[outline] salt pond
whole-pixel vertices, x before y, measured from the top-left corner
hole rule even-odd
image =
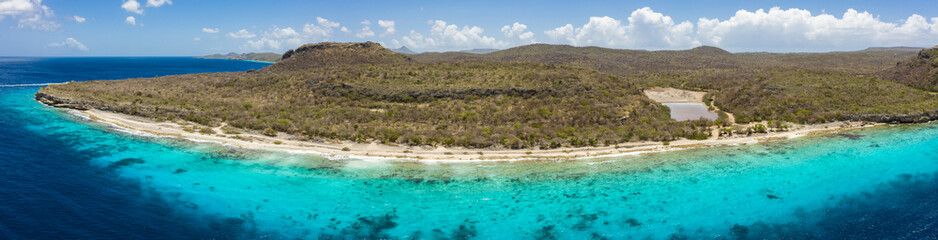
[[[670,108],[670,114],[672,118],[678,121],[697,120],[703,118],[710,120],[714,120],[718,117],[716,113],[709,111],[707,107],[703,104],[699,103],[664,103],[662,104]]]

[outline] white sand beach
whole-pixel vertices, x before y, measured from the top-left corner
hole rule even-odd
[[[812,125],[793,125],[788,131],[719,137],[715,136],[705,140],[691,140],[683,139],[667,143],[657,142],[634,142],[611,146],[572,148],[561,148],[545,150],[535,149],[476,149],[421,146],[405,146],[374,143],[358,143],[346,141],[315,142],[300,140],[295,137],[282,133],[275,137],[244,131],[239,134],[224,134],[220,127],[214,128],[215,134],[208,134],[190,130],[193,124],[182,122],[158,122],[141,117],[93,109],[79,112],[94,120],[111,124],[118,127],[165,137],[174,137],[188,140],[213,142],[248,149],[275,150],[318,154],[331,158],[365,158],[400,159],[426,161],[500,161],[523,160],[559,160],[648,153],[706,147],[750,144],[787,139],[810,135],[830,133],[851,129],[880,125],[855,122],[836,122]]]

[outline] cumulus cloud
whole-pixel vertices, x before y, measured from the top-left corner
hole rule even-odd
[[[396,32],[395,26],[395,22],[391,20],[378,20],[378,25],[384,28],[385,28],[385,32],[380,35],[382,37],[393,34]]]
[[[255,41],[248,41],[246,45],[247,48],[255,50],[272,49],[280,49],[281,47],[281,42],[273,39],[269,39],[265,37]]]
[[[364,20],[360,23],[362,24],[365,25],[369,25],[372,23],[368,20]]]
[[[68,37],[64,42],[54,43],[49,44],[50,47],[64,47],[81,50],[82,51],[88,51],[89,49],[83,44],[75,39],[71,37]]]
[[[295,48],[306,42],[311,42],[326,41],[330,39],[336,30],[348,33],[352,31],[338,23],[318,16],[315,23],[307,23],[299,30],[289,27],[283,28],[275,26],[260,34],[260,39],[246,41],[242,48],[246,50],[260,51],[261,50],[272,50],[277,51],[289,48]],[[252,38],[257,36],[243,29],[237,33],[228,33],[231,38]]]
[[[143,10],[141,4],[135,0],[127,0],[126,2],[125,0],[121,6],[125,11],[143,15]]]
[[[41,0],[8,0],[4,1],[0,1],[0,21],[7,17],[18,19],[18,28],[29,28],[34,30],[51,31],[58,29],[61,25],[54,20],[55,16],[53,11],[47,6],[43,5]]]
[[[214,34],[219,32],[219,29],[217,28],[202,28],[202,31],[206,33]]]
[[[244,48],[257,51],[262,50],[280,50],[283,48],[295,48],[302,44],[304,40],[304,36],[300,33],[290,27],[282,28],[275,26],[263,33],[263,38],[256,40],[250,40],[246,42]]]
[[[740,10],[727,20],[699,18],[695,24],[688,21],[677,23],[670,17],[646,7],[634,10],[626,20],[620,20],[610,17],[591,17],[587,23],[579,27],[569,24],[545,31],[551,42],[583,46],[588,45],[621,48],[676,49],[688,48],[700,45],[711,45],[734,51],[817,51],[854,50],[874,46],[932,46],[938,38],[938,18],[927,19],[922,16],[914,14],[899,22],[885,22],[869,12],[861,12],[851,9],[839,16],[824,13],[814,14],[807,10],[794,8],[785,10],[777,7],[766,10],[761,9],[754,11]],[[506,26],[502,28],[508,38],[515,36],[514,26]]]
[[[833,15],[823,13],[815,15],[807,10],[793,8],[785,10],[775,7],[766,11],[762,9],[752,12],[744,10],[737,11],[735,15],[726,20],[699,18],[697,25],[697,36],[701,43],[705,44],[725,47],[729,49],[748,51],[757,50],[818,51],[859,49],[872,46],[895,46],[899,45],[922,46],[932,46],[938,38],[938,18],[932,18],[930,22],[920,15],[913,15],[899,23],[884,22],[868,12],[859,12],[850,8],[839,18]]]
[[[663,49],[661,48],[686,48],[700,45],[693,35],[694,25],[689,22],[676,23],[669,17],[645,7],[634,11],[629,15],[627,25],[621,21],[608,16],[600,17],[590,17],[589,22],[582,26],[574,28],[571,23],[545,32],[552,41],[577,45],[592,45],[610,47]]]
[[[375,35],[374,31],[371,30],[369,26],[364,26],[359,32],[355,34],[356,37],[361,38],[374,37]]]
[[[229,37],[237,39],[247,39],[256,37],[256,34],[250,32],[245,29],[242,29],[236,32],[229,32],[228,35]]]
[[[317,17],[317,22],[321,25],[330,28],[335,28],[341,26],[339,23],[331,21],[321,17]]]
[[[402,37],[400,41],[396,42],[414,49],[427,50],[447,50],[458,49],[481,48],[501,48],[505,47],[509,44],[503,41],[499,41],[492,37],[483,35],[484,29],[476,26],[464,26],[461,28],[454,24],[448,24],[444,21],[440,20],[433,20],[428,22],[431,26],[430,32],[429,36],[425,36],[417,32],[412,30],[408,36]]]
[[[9,15],[17,15],[34,12],[38,10],[41,5],[41,1],[27,0],[8,0],[0,2],[0,16]]]
[[[135,19],[136,18],[132,16],[128,16],[127,18],[126,16],[125,22],[126,24],[136,26],[137,24]]]
[[[171,0],[147,0],[147,2],[146,6],[149,7],[160,7],[165,4],[171,5],[173,4]]]
[[[294,29],[289,27],[287,28],[280,28],[274,27],[268,34],[276,38],[294,38],[299,36],[299,32],[298,34]]]
[[[534,33],[529,31],[525,32],[527,25],[516,22],[511,25],[507,25],[503,26],[501,30],[508,39],[515,40],[519,40],[526,43],[533,43],[534,41],[533,37]]]
[[[78,16],[73,16],[73,20],[76,22],[80,23],[84,23],[86,20],[86,18]]]
[[[333,28],[338,28],[342,25],[340,24],[321,17],[317,17],[317,24],[309,23],[305,24],[302,31],[314,40],[326,40],[331,37],[333,32],[334,32]]]

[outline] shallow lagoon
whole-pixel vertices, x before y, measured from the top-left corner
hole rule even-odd
[[[817,239],[898,238],[918,239],[938,237],[934,225],[938,211],[938,124],[885,127],[764,144],[710,148],[637,156],[626,156],[569,161],[438,163],[349,159],[332,160],[310,155],[233,149],[218,145],[132,135],[40,105],[31,99],[36,87],[0,88],[2,126],[0,164],[6,171],[0,178],[3,185],[0,208],[0,236],[15,238],[46,236],[84,238],[118,237],[221,238],[457,238],[617,239],[626,238],[813,238]]]

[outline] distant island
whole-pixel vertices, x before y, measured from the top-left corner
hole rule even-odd
[[[722,144],[736,144],[790,137],[878,123],[911,123],[938,120],[938,95],[934,94],[938,56],[938,49],[881,48],[869,51],[818,53],[731,53],[718,48],[705,46],[683,51],[647,51],[535,44],[482,54],[448,53],[399,54],[372,42],[308,44],[282,54],[280,62],[256,71],[192,74],[111,81],[76,82],[40,88],[35,98],[49,105],[83,110],[94,118],[151,133],[225,142],[247,147],[313,151],[367,156],[451,159],[564,158]],[[699,104],[714,114],[715,118],[684,121],[673,120],[667,105],[670,101]]]
[[[227,54],[215,54],[206,56],[198,57],[196,58],[209,59],[220,59],[239,60],[254,61],[265,62],[269,62],[274,63],[280,61],[281,54],[274,53],[270,52],[260,53],[237,53],[231,52]]]

